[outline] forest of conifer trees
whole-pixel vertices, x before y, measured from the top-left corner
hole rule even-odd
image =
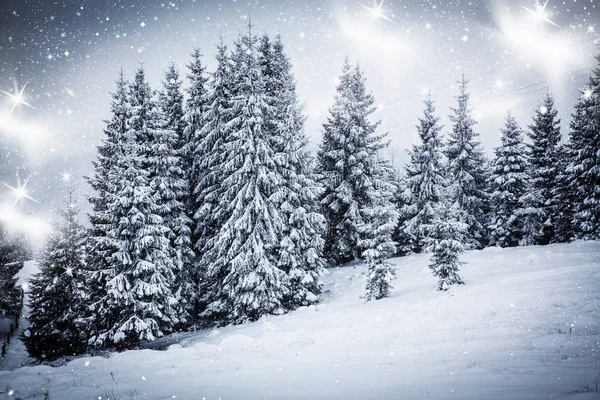
[[[382,155],[388,140],[372,116],[376,105],[361,67],[344,62],[316,155],[309,150],[303,106],[297,97],[295,77],[281,37],[255,36],[251,25],[230,47],[220,40],[215,54],[216,70],[207,72],[200,49],[193,50],[185,74],[169,63],[159,89],[154,91],[147,80],[143,63],[129,80],[121,70],[111,95],[110,111],[89,182],[93,190],[88,228],[80,225],[74,192],[70,191],[59,221],[39,260],[40,270],[31,283],[30,326],[22,337],[31,356],[43,360],[107,349],[136,349],[146,342],[180,331],[255,321],[265,315],[282,314],[320,302],[324,269],[363,259],[368,267],[364,300],[385,299],[393,288],[402,293],[402,277],[389,258],[424,252],[431,253],[429,269],[437,277],[439,291],[464,282],[460,275],[461,253],[469,249],[538,245],[582,239],[600,240],[600,58],[571,114],[568,134],[563,134],[552,94],[546,93],[525,129],[509,113],[498,133],[502,142],[487,161],[471,109],[467,77],[460,78],[454,104],[448,104],[450,127],[440,127],[441,110],[430,95],[417,122],[418,141],[409,152],[409,162],[400,172]],[[0,317],[15,305],[0,303]]]

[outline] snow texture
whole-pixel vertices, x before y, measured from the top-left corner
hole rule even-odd
[[[151,345],[169,347],[166,351],[142,350],[111,354],[107,357],[82,357],[60,367],[30,366],[0,373],[0,399],[10,390],[15,391],[10,398],[43,399],[46,390],[52,399],[144,398],[149,399],[392,399],[516,399],[529,400],[557,398],[578,389],[581,379],[593,380],[600,368],[600,321],[599,317],[600,301],[600,243],[591,241],[505,249],[493,248],[463,253],[461,275],[467,284],[453,287],[447,292],[436,291],[436,280],[427,267],[429,255],[423,254],[394,259],[400,278],[389,299],[365,303],[360,297],[364,290],[367,268],[363,264],[331,270],[325,281],[323,304],[303,308],[285,315],[264,317],[254,323],[170,336],[156,341]],[[574,399],[596,399],[598,392],[567,396]]]

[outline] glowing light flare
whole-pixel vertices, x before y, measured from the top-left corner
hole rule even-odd
[[[380,3],[374,2],[372,7],[369,7],[361,3],[358,3],[360,6],[368,10],[371,15],[371,25],[375,20],[380,19],[384,19],[391,22],[393,21],[390,18],[386,16],[383,10],[383,5],[385,0],[382,0]]]
[[[63,182],[68,183],[71,181],[72,175],[71,173],[65,172],[61,172],[60,174],[61,178],[60,178]]]
[[[8,188],[13,192],[15,196],[15,200],[13,204],[13,207],[23,198],[30,200],[39,204],[40,203],[29,195],[26,189],[27,184],[30,178],[29,176],[22,185],[19,181],[17,185],[15,188],[5,183],[3,183],[4,186]]]
[[[522,5],[519,5],[520,7],[528,12],[532,15],[533,21],[533,27],[535,28],[539,23],[546,22],[551,24],[557,27],[559,27],[558,25],[549,19],[546,9],[549,0],[547,0],[542,4],[537,0],[536,1],[535,6],[533,10],[526,7]]]
[[[39,122],[33,121],[18,117],[16,112],[12,114],[5,110],[0,110],[0,136],[9,137],[21,142],[26,148],[25,154],[33,160],[37,159],[40,152],[45,152],[50,151],[52,136],[48,127],[44,124]]]
[[[394,62],[396,58],[406,55],[412,51],[407,42],[396,35],[382,33],[365,23],[360,22],[355,19],[342,17],[338,22],[341,30],[348,39],[350,39],[360,46],[360,50],[366,53],[382,55],[389,59],[388,62]]]
[[[581,56],[570,33],[560,29],[550,34],[546,33],[541,29],[532,29],[528,16],[520,15],[498,6],[494,11],[494,18],[502,34],[495,37],[516,56],[521,58],[523,63],[532,67],[538,66],[544,69],[549,78],[563,74],[565,70],[588,66],[588,60]]]
[[[592,97],[593,93],[592,89],[590,88],[586,88],[581,91],[584,99],[590,99]]]
[[[11,109],[9,113],[12,113],[16,107],[22,104],[27,106],[33,109],[35,109],[32,105],[27,102],[26,101],[24,96],[23,93],[27,85],[27,83],[19,90],[15,81],[15,91],[14,93],[10,93],[3,90],[1,91],[5,94],[10,98],[12,105]]]
[[[21,212],[18,208],[14,208],[11,204],[0,203],[0,220],[9,231],[24,235],[32,245],[36,246],[43,243],[52,231],[52,228],[50,224],[46,219],[27,213]]]

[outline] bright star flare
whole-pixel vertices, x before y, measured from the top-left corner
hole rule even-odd
[[[542,4],[537,0],[536,1],[534,10],[528,8],[522,5],[518,5],[531,14],[533,18],[534,22],[534,29],[538,23],[545,22],[549,23],[557,27],[559,27],[558,25],[549,19],[546,10],[547,5],[549,0],[547,0]]]
[[[1,91],[5,94],[10,98],[12,103],[12,107],[10,111],[11,114],[13,111],[17,106],[22,104],[27,106],[33,109],[36,109],[32,105],[25,101],[25,99],[23,93],[27,85],[27,83],[22,87],[20,91],[18,90],[16,82],[15,83],[15,91],[14,93],[10,93],[3,90]]]
[[[13,204],[13,207],[23,198],[30,200],[39,204],[39,202],[30,196],[27,191],[26,187],[30,177],[28,177],[22,185],[19,181],[17,185],[15,188],[5,183],[2,184],[13,192],[15,196],[15,200]]]
[[[383,11],[383,5],[385,0],[382,0],[380,3],[374,2],[372,7],[369,7],[361,3],[357,3],[361,6],[366,9],[370,12],[372,18],[371,20],[371,24],[377,19],[384,19],[391,22],[393,21],[388,17],[387,17]]]

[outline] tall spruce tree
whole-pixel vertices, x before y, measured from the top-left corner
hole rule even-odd
[[[150,87],[146,81],[144,69],[140,67],[130,88],[129,100],[131,108],[127,131],[118,144],[116,164],[109,179],[116,189],[109,194],[107,211],[111,218],[112,229],[106,234],[115,251],[107,255],[109,262],[113,269],[112,278],[107,281],[103,296],[94,308],[94,329],[89,343],[101,348],[112,347],[119,349],[138,348],[141,342],[152,340],[172,331],[178,320],[176,314],[177,300],[172,290],[175,266],[172,259],[172,250],[169,239],[170,229],[164,225],[162,203],[157,201],[158,194],[152,182],[159,170],[151,144],[158,134],[160,121],[154,115],[155,107]]]
[[[289,291],[289,281],[286,273],[277,267],[277,259],[273,251],[278,247],[278,234],[282,229],[284,217],[271,196],[283,182],[274,159],[275,154],[265,121],[271,113],[257,56],[256,38],[248,25],[248,33],[240,38],[234,57],[236,64],[233,80],[232,116],[226,123],[231,135],[222,147],[223,155],[221,199],[215,214],[224,217],[224,223],[210,242],[207,251],[202,255],[204,265],[208,265],[208,280],[217,283],[210,286],[209,302],[203,316],[215,324],[240,323],[256,320],[265,314],[279,314],[285,312],[284,303]]]
[[[532,189],[534,193],[530,200],[538,199],[540,204],[530,203],[529,207],[540,207],[539,215],[544,215],[543,227],[537,239],[537,244],[548,244],[554,240],[554,229],[557,206],[554,202],[553,190],[558,186],[558,180],[560,161],[560,143],[561,139],[560,126],[560,121],[557,117],[558,113],[554,106],[554,97],[548,92],[542,100],[540,105],[537,109],[528,134],[531,140],[529,155],[530,170],[529,174],[532,180]]]
[[[171,256],[175,264],[176,272],[174,291],[179,304],[178,311],[179,327],[184,327],[190,324],[195,312],[197,290],[195,275],[195,254],[192,249],[191,236],[192,221],[187,214],[186,203],[190,196],[188,173],[185,169],[189,164],[184,133],[185,125],[183,118],[183,95],[179,75],[173,63],[170,63],[164,78],[162,90],[159,95],[158,103],[153,107],[151,118],[154,130],[152,134],[149,156],[152,164],[150,186],[156,195],[155,199],[161,208],[160,215],[169,231],[170,244],[173,252]]]
[[[435,105],[430,96],[425,101],[423,116],[419,118],[419,123],[417,127],[420,143],[414,146],[410,154],[410,162],[406,167],[406,180],[408,192],[408,197],[403,209],[405,219],[403,227],[404,234],[410,243],[411,251],[419,253],[431,243],[432,233],[428,230],[434,218],[435,211],[445,185],[445,175],[442,160],[439,118],[435,116]]]
[[[226,217],[224,209],[219,208],[220,202],[223,198],[224,187],[221,183],[226,174],[224,170],[225,152],[225,145],[230,135],[230,130],[227,124],[233,116],[231,105],[232,91],[232,70],[231,60],[222,38],[216,54],[217,67],[207,82],[199,78],[201,69],[197,68],[194,74],[198,88],[197,93],[203,93],[196,101],[198,109],[203,109],[202,118],[193,140],[194,173],[198,176],[197,182],[192,194],[195,226],[194,243],[198,257],[198,280],[200,301],[197,308],[198,316],[211,300],[211,295],[216,292],[224,276],[214,276],[208,279],[208,270],[213,261],[203,255],[211,248],[215,236],[223,225]]]
[[[81,328],[87,296],[85,284],[85,253],[86,233],[84,229],[76,220],[79,210],[73,197],[73,189],[70,189],[64,210],[60,212],[61,220],[46,244],[39,263],[39,272],[30,280],[30,312],[27,318],[31,324],[21,337],[29,354],[39,360],[53,360],[63,356],[70,356],[84,353],[88,347]]]
[[[475,248],[481,248],[485,243],[485,231],[484,227],[485,217],[484,209],[487,198],[485,191],[485,175],[486,163],[481,146],[478,140],[479,134],[474,131],[475,120],[471,116],[471,111],[469,107],[469,100],[470,96],[467,90],[468,80],[463,76],[459,84],[459,94],[456,98],[458,107],[452,109],[450,117],[452,128],[446,147],[445,152],[448,159],[448,169],[452,199],[464,210],[459,214],[466,220],[462,221],[468,226],[464,244],[466,249]]]
[[[376,135],[375,131],[380,122],[369,122],[369,116],[375,111],[373,95],[367,92],[363,74],[359,67],[352,68],[346,59],[336,90],[334,104],[329,111],[330,115],[323,127],[323,138],[318,155],[318,170],[324,190],[321,196],[321,204],[328,227],[325,243],[325,256],[331,264],[342,264],[360,258],[365,248],[361,247],[361,240],[365,239],[362,233],[367,222],[365,218],[365,210],[375,202],[371,195],[381,176],[380,171],[381,166],[378,152],[388,144],[383,141],[385,135]]]
[[[502,135],[501,146],[495,149],[495,157],[492,163],[491,175],[488,179],[490,197],[489,232],[489,244],[493,246],[509,247],[518,245],[521,237],[516,213],[521,207],[520,198],[526,194],[529,189],[530,178],[528,174],[527,149],[523,141],[523,133],[513,116],[509,114],[506,119],[505,126],[501,131]]]
[[[205,128],[205,113],[207,109],[207,96],[208,92],[207,85],[208,79],[200,50],[196,47],[191,55],[191,62],[187,65],[188,71],[187,76],[189,83],[187,90],[188,95],[183,118],[185,125],[183,133],[183,138],[186,143],[182,146],[180,151],[182,156],[183,168],[188,178],[189,196],[186,203],[187,215],[193,222],[192,226],[191,239],[196,255],[199,255],[201,250],[197,244],[206,224],[195,215],[202,204],[198,197],[198,187],[206,172],[202,166],[203,160],[211,154],[210,149],[205,149],[202,132]],[[196,281],[201,277],[195,276]]]
[[[574,231],[577,238],[596,240],[600,238],[600,90],[600,54],[596,58],[598,65],[593,69],[586,88],[579,99],[571,122],[570,143],[570,152],[572,156],[567,170],[572,184],[572,194],[574,202]]]
[[[113,229],[113,218],[109,211],[109,205],[116,192],[117,162],[125,156],[123,142],[128,129],[128,122],[131,115],[128,88],[129,84],[125,79],[121,69],[116,85],[116,90],[111,94],[112,100],[110,106],[111,117],[105,121],[104,135],[101,145],[97,147],[97,159],[93,162],[94,174],[86,180],[96,193],[88,199],[92,207],[92,212],[88,215],[91,226],[88,233],[88,239],[86,245],[86,288],[88,295],[88,309],[85,318],[87,322],[85,329],[90,337],[97,331],[99,325],[96,321],[98,309],[106,295],[106,289],[108,282],[115,277],[115,269],[109,257],[118,250],[118,243],[108,236]],[[108,325],[117,322],[112,320],[104,322]]]
[[[272,197],[278,205],[283,218],[282,230],[279,234],[278,267],[288,274],[290,281],[289,295],[285,302],[286,308],[292,309],[317,303],[320,299],[321,289],[320,277],[323,273],[324,261],[322,257],[323,241],[322,236],[325,226],[325,219],[320,213],[317,198],[320,188],[313,178],[312,167],[312,158],[307,148],[308,141],[304,133],[304,124],[305,120],[302,107],[297,99],[295,79],[291,71],[291,64],[285,53],[281,37],[278,35],[272,44],[267,36],[262,36],[259,47],[258,59],[262,75],[265,80],[265,93],[271,108],[267,123],[274,152],[274,160],[282,181]]]

